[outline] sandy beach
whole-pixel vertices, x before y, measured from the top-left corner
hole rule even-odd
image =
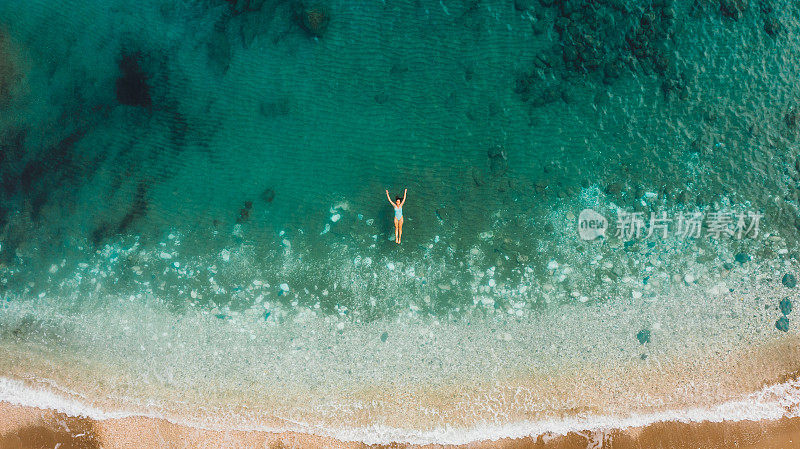
[[[369,445],[295,433],[278,433],[229,431],[225,432],[204,430],[173,424],[162,420],[146,418],[129,418],[100,421],[71,417],[50,410],[16,406],[0,402],[0,447],[5,449],[57,447],[61,449],[122,448],[154,449],[159,448],[324,448],[337,449],[384,448],[388,449],[411,448],[431,449],[440,448],[500,449],[553,448],[559,449],[608,447],[617,449],[634,448],[688,447],[717,448],[791,448],[800,444],[800,418],[787,418],[778,420],[709,422],[696,423],[662,422],[639,428],[617,429],[589,432],[572,432],[566,435],[542,435],[537,438],[503,439],[496,441],[482,441],[460,446],[425,445],[421,446],[398,443],[387,445]]]
[[[724,383],[731,387],[736,376],[742,380],[740,388],[745,398],[699,408],[697,403],[685,402],[682,409],[630,418],[594,417],[577,411],[563,422],[539,423],[517,423],[505,430],[522,436],[524,427],[535,437],[477,440],[462,444],[412,444],[401,440],[388,444],[369,444],[300,432],[279,432],[236,430],[235,422],[217,417],[215,427],[205,428],[182,424],[155,417],[120,415],[125,417],[98,419],[71,416],[53,409],[30,406],[32,399],[0,401],[0,449],[33,448],[245,448],[331,448],[335,449],[376,448],[478,448],[505,449],[540,448],[652,448],[675,447],[726,448],[732,447],[779,448],[796,447],[800,438],[800,420],[797,416],[798,374],[776,375],[759,388],[757,384],[746,380],[746,373],[767,365],[768,360],[780,354],[792,354],[790,346],[797,344],[793,338],[785,341],[727,359],[730,370]],[[656,376],[658,385],[668,385],[662,376]],[[561,429],[538,434],[534,429]],[[32,397],[27,390],[19,393],[20,397]],[[759,421],[754,416],[773,416]],[[641,379],[647,377],[640,373],[632,376]],[[450,430],[448,438],[459,437]],[[358,435],[366,435],[362,429]]]

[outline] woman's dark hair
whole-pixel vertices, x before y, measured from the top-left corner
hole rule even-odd
[[[396,195],[395,202],[399,200],[402,200],[402,198],[403,197],[397,196]]]

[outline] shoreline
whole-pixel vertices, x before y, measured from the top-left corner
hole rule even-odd
[[[314,385],[296,384],[303,388],[290,389],[280,384],[273,388],[266,377],[256,384],[225,383],[227,378],[185,379],[179,383],[149,383],[129,367],[85,358],[70,352],[37,354],[28,347],[0,346],[5,362],[0,365],[0,402],[8,406],[0,410],[0,421],[16,422],[38,410],[57,422],[83,416],[92,429],[100,429],[109,434],[149,435],[166,426],[171,434],[191,434],[202,440],[235,433],[244,446],[263,446],[278,436],[290,435],[316,447],[357,447],[401,444],[405,447],[486,447],[487,441],[532,441],[540,436],[607,435],[625,428],[624,435],[662,423],[685,424],[776,421],[800,416],[800,336],[795,331],[783,334],[747,327],[748,333],[736,332],[740,343],[714,336],[678,352],[674,344],[648,350],[649,357],[593,357],[560,364],[558,371],[541,370],[535,361],[549,360],[547,352],[503,353],[515,362],[485,378],[432,383],[376,383],[338,385],[328,378],[328,388],[313,390]],[[751,298],[752,292],[734,303],[737,308],[759,310],[762,303]],[[496,336],[471,340],[476,347],[495,344]],[[526,335],[526,329],[504,324],[501,328],[517,335]],[[442,329],[435,335],[455,338],[463,333]],[[392,359],[377,346],[372,360]],[[431,372],[419,367],[412,373],[423,379]],[[353,331],[377,336],[377,329],[358,329]],[[30,424],[30,420],[4,432],[13,432]],[[102,447],[131,447],[125,444],[104,443]],[[720,302],[708,301],[699,304],[709,308]],[[632,343],[625,332],[616,338]],[[444,342],[439,347],[455,347],[454,342]],[[547,330],[547,334],[557,335],[564,330]],[[640,349],[631,343],[627,354]],[[358,345],[340,343],[345,350]],[[606,339],[606,351],[614,346]],[[578,355],[581,344],[571,349]]]
[[[478,440],[482,435],[448,434],[445,440],[437,429],[479,429],[487,423],[497,423],[490,436],[503,437],[505,423],[561,421],[580,415],[605,416],[656,415],[662,412],[709,409],[795,377],[800,370],[800,336],[794,330],[786,334],[751,326],[726,328],[695,325],[667,327],[681,335],[696,335],[707,329],[703,339],[662,339],[657,331],[653,345],[640,345],[627,329],[636,329],[640,315],[622,313],[609,317],[601,308],[578,308],[580,313],[603,321],[602,329],[612,328],[601,341],[584,329],[579,337],[561,321],[545,315],[524,325],[514,322],[495,324],[498,332],[485,332],[487,326],[459,326],[443,323],[431,330],[425,323],[403,327],[404,334],[393,334],[397,345],[359,344],[376,340],[382,329],[398,326],[377,323],[334,334],[329,323],[321,323],[304,345],[312,350],[331,340],[336,346],[325,353],[336,357],[314,359],[313,367],[358,368],[352,360],[361,360],[365,366],[389,366],[396,375],[364,382],[365,375],[342,382],[341,376],[296,368],[304,353],[245,372],[250,377],[198,376],[191,372],[193,351],[185,363],[176,365],[163,349],[171,340],[155,342],[142,353],[163,356],[153,367],[124,364],[128,359],[102,359],[84,351],[36,352],[29,346],[0,345],[0,400],[100,419],[119,416],[116,411],[161,417],[202,427],[253,430],[294,430],[312,434],[331,429],[369,429],[375,444],[416,437],[415,443],[443,442],[457,444]],[[443,360],[464,360],[465,351],[458,341],[470,341],[470,348],[501,347],[494,359],[476,357],[463,373],[479,373],[481,366],[504,366],[480,378],[449,377],[432,363],[414,365],[427,351]],[[715,310],[754,311],[769,316],[752,292],[741,300],[686,301],[687,308],[678,308],[681,314],[700,306]],[[574,343],[564,347],[544,346],[545,336],[569,333]],[[290,327],[277,337],[258,333],[256,341],[290,341],[295,327]],[[304,375],[293,383],[280,383],[281,377],[271,374],[282,370]],[[528,338],[528,344],[498,339],[499,330]],[[173,335],[190,335],[196,320],[185,320]],[[136,342],[135,335],[112,335],[112,341]],[[243,355],[257,354],[256,362],[269,358],[250,346]],[[82,327],[92,329],[99,318],[95,313]],[[172,321],[165,319],[166,325],[147,331],[159,336]],[[249,370],[253,365],[228,358],[235,366]],[[16,379],[19,387],[2,385],[3,378]],[[35,392],[59,392],[55,395],[34,397]],[[176,380],[161,376],[160,366]],[[448,353],[445,348],[461,348],[461,353]],[[542,369],[545,364],[558,365],[558,369]],[[271,354],[292,352],[279,347]],[[402,354],[404,364],[384,365],[396,362]],[[625,425],[640,426],[648,422],[633,422]],[[354,439],[364,440],[369,436],[363,433]],[[746,418],[757,420],[765,416],[751,415]],[[745,419],[732,413],[728,419]],[[530,329],[540,323],[550,327]],[[222,337],[236,337],[232,330]],[[579,423],[572,427],[583,429],[587,425]],[[173,348],[185,341],[173,340]],[[663,415],[660,420],[677,418]]]
[[[511,412],[491,421],[463,420],[466,415],[452,415],[450,421],[420,420],[420,410],[406,408],[405,414],[394,408],[375,408],[370,416],[356,416],[344,409],[328,415],[326,421],[316,421],[314,415],[283,416],[277,411],[270,413],[243,405],[221,409],[198,403],[186,403],[176,408],[180,401],[165,409],[147,406],[132,409],[99,396],[93,399],[50,381],[23,380],[0,376],[0,422],[14,422],[36,410],[43,410],[53,416],[82,417],[96,427],[111,432],[120,427],[147,434],[153,426],[168,426],[187,432],[210,436],[232,432],[245,435],[301,435],[326,441],[353,441],[366,445],[405,444],[413,447],[470,445],[489,440],[522,439],[544,435],[567,435],[578,432],[607,433],[609,429],[645,429],[658,423],[749,422],[771,421],[800,417],[800,356],[795,335],[783,339],[755,348],[742,348],[710,366],[707,361],[697,360],[694,366],[677,364],[662,372],[629,368],[603,380],[591,368],[575,374],[573,380],[561,378],[546,391],[540,390],[526,400],[509,402],[508,392],[520,389],[511,384],[492,390],[500,396],[486,397],[496,408],[503,404]],[[441,414],[454,408],[452,391],[438,390],[428,393],[426,402]],[[536,397],[562,398],[563,403],[582,398],[576,408],[555,410],[545,413],[531,413],[529,407],[548,403]],[[613,398],[613,392],[626,391],[636,401],[625,407]],[[718,400],[696,401],[689,392]],[[705,391],[711,383],[716,384],[714,397]],[[549,379],[529,385],[546,388]],[[579,390],[571,393],[566,388],[570,385]],[[227,404],[238,404],[231,396]],[[334,445],[320,447],[359,447]],[[459,402],[462,408],[470,405]]]
[[[511,438],[477,441],[461,445],[392,443],[383,445],[343,441],[332,438],[296,432],[275,432],[228,430],[206,430],[172,423],[162,419],[142,417],[115,418],[104,420],[74,417],[48,409],[12,405],[6,402],[0,402],[0,447],[28,447],[32,444],[44,444],[54,447],[113,449],[135,447],[143,449],[171,447],[222,448],[261,447],[271,449],[283,449],[293,447],[314,447],[322,449],[445,449],[490,449],[557,448],[561,449],[611,446],[618,449],[635,448],[682,447],[727,448],[733,445],[742,448],[772,448],[787,447],[800,441],[800,417],[785,417],[773,420],[707,421],[697,422],[661,421],[638,427],[571,431],[564,434],[547,433],[533,437]]]
[[[32,438],[64,443],[68,447],[121,447],[169,447],[179,441],[194,441],[192,447],[259,447],[276,448],[306,446],[325,448],[450,448],[597,447],[590,444],[614,442],[614,447],[650,447],[645,441],[702,442],[704,447],[727,447],[713,442],[758,441],[762,438],[796,438],[800,442],[800,373],[794,373],[791,377],[740,398],[706,408],[695,407],[622,417],[582,414],[557,420],[527,421],[460,429],[456,427],[429,431],[394,429],[373,425],[365,428],[332,430],[299,424],[295,429],[239,428],[230,420],[211,427],[160,416],[102,410],[39,388],[27,387],[21,382],[0,378],[0,447],[16,447],[7,442]]]

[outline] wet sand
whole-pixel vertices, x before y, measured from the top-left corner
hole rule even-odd
[[[59,448],[229,448],[251,447],[266,448],[459,448],[566,448],[603,447],[626,448],[675,447],[724,448],[731,447],[800,447],[800,418],[776,419],[782,415],[796,416],[797,409],[798,345],[793,335],[758,348],[740,348],[711,370],[710,362],[702,369],[683,366],[660,372],[628,372],[628,387],[651,398],[663,397],[680,386],[668,377],[687,379],[677,374],[681,371],[693,371],[691,384],[697,386],[698,379],[713,379],[729,393],[746,394],[761,390],[754,398],[701,412],[692,412],[698,405],[697,398],[678,404],[672,410],[684,413],[631,421],[600,421],[606,423],[592,427],[591,420],[574,422],[561,431],[584,429],[561,435],[551,433],[532,438],[479,441],[461,445],[417,445],[398,443],[383,446],[349,442],[308,434],[305,430],[275,433],[266,431],[224,430],[237,428],[236,422],[219,416],[211,417],[212,428],[200,428],[151,417],[133,416],[118,418],[94,415],[95,419],[72,417],[50,408],[44,403],[30,402],[0,402],[0,449],[54,447],[60,443]],[[582,391],[602,396],[598,390],[617,390],[599,387],[584,386]],[[471,436],[450,434],[447,438],[471,442]],[[647,395],[647,385],[657,385],[661,389]],[[332,417],[333,421],[353,424],[352,420]],[[535,429],[520,431],[518,427],[516,436]],[[77,415],[83,412],[60,409]],[[788,388],[771,388],[777,384]],[[614,427],[633,426],[621,430]],[[562,394],[568,395],[568,391],[559,389]],[[696,422],[677,422],[690,419]]]
[[[772,421],[731,421],[719,423],[706,422],[698,423],[660,422],[642,428],[614,429],[597,432],[572,432],[566,435],[545,435],[535,438],[511,439],[477,442],[460,446],[448,446],[434,445],[418,446],[399,443],[388,445],[371,445],[341,441],[296,433],[279,433],[204,430],[173,424],[160,419],[142,418],[113,419],[102,421],[71,417],[50,410],[16,406],[0,402],[0,448],[9,449],[56,447],[60,449],[123,448],[265,448],[269,449],[298,448],[360,449],[365,448],[385,449],[414,448],[426,449],[445,448],[496,449],[555,448],[559,449],[608,447],[618,449],[635,448],[688,447],[715,448],[787,448],[800,446],[800,418],[788,418]]]

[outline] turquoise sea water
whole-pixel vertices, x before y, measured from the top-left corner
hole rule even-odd
[[[625,365],[665,373],[662,362],[709,357],[794,336],[798,327],[778,302],[795,296],[800,168],[798,5],[788,1],[535,1],[272,1],[268,0],[26,1],[0,0],[0,351],[4,354],[0,375],[56,386],[58,390],[102,404],[107,398],[122,408],[201,418],[191,394],[215,396],[216,406],[263,405],[263,415],[243,417],[242,427],[281,418],[323,427],[381,425],[412,429],[481,423],[503,425],[583,408],[626,415],[650,407],[682,407],[685,397],[642,398],[627,390],[615,404],[533,395],[495,413],[491,396],[471,398],[483,385],[590,367],[611,372]],[[618,211],[655,214],[759,213],[758,235],[712,237],[707,219],[699,237],[665,236],[613,237]],[[394,408],[379,402],[369,419],[357,414],[372,389],[385,389],[408,392],[410,404],[433,413],[404,426]],[[609,238],[585,241],[579,237],[577,217],[590,207],[609,219]],[[393,243],[392,214],[383,190],[398,194],[408,187],[402,246]],[[716,404],[734,393],[698,387],[700,398]],[[419,399],[455,388],[459,401]],[[768,374],[797,370],[788,360]],[[697,376],[714,385],[714,371]],[[458,403],[468,416],[450,412]]]

